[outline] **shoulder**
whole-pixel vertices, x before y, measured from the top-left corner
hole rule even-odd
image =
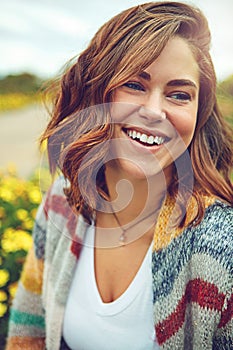
[[[154,250],[152,260],[153,278],[158,286],[155,290],[156,295],[160,295],[163,287],[168,291],[172,290],[174,283],[179,280],[179,276],[188,276],[192,279],[199,281],[207,281],[212,285],[217,285],[219,289],[226,293],[232,290],[232,276],[233,264],[232,260],[233,246],[233,208],[222,202],[216,201],[206,209],[203,220],[197,225],[191,225],[182,230],[180,234],[169,242],[170,243],[158,251]],[[166,284],[164,279],[166,275]]]
[[[220,200],[216,200],[215,202],[206,209],[206,212],[203,221],[204,225],[205,224],[209,223],[209,225],[225,227],[226,228],[233,228],[233,207],[228,204],[224,203]]]
[[[206,262],[210,257],[227,268],[228,272],[232,267],[233,237],[233,208],[222,202],[217,200],[205,209],[205,214],[201,222],[197,225],[193,224],[181,230],[178,230],[178,234],[172,232],[171,235],[174,235],[169,244],[168,244],[159,251],[160,253],[170,257],[170,259],[175,259],[179,256],[178,260],[189,261],[194,256],[201,255]]]
[[[68,202],[64,193],[64,188],[68,186],[68,184],[64,177],[58,177],[53,183],[45,195],[45,196],[38,209],[36,217],[34,224],[33,234],[34,246],[37,258],[43,258],[45,251],[45,243],[49,235],[54,237],[59,235],[64,228],[69,224],[74,223],[74,214],[68,203]]]
[[[193,227],[192,230],[199,238],[203,238],[203,240],[207,240],[216,244],[222,244],[225,246],[228,241],[229,245],[231,241],[231,246],[228,247],[232,249],[233,231],[233,208],[229,205],[218,200],[211,205],[206,209],[205,214],[203,219],[199,225]]]
[[[64,177],[60,175],[53,183],[47,192],[44,199],[43,203],[43,208],[45,212],[46,216],[50,212],[58,213],[61,212],[69,207],[66,197],[64,193],[64,189],[69,186],[68,181],[66,181]]]
[[[64,176],[58,176],[60,177],[56,178],[50,187],[46,194],[46,197],[50,197],[56,195],[60,196],[65,198],[64,189],[65,188],[69,186],[69,184],[68,180],[65,179]]]
[[[186,229],[191,239],[192,245],[192,249],[194,253],[201,253],[207,256],[211,256],[222,264],[228,269],[232,268],[233,237],[233,208],[229,205],[217,200],[211,205],[207,208],[203,219],[199,225],[191,227]]]

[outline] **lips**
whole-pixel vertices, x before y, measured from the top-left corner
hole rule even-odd
[[[159,133],[156,136],[154,131],[153,134],[149,131],[132,127],[129,128],[123,128],[123,132],[129,137],[135,141],[146,146],[159,146],[163,144],[169,140],[170,139],[166,136]]]

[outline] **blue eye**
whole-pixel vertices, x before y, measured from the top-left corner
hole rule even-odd
[[[130,89],[140,91],[145,91],[144,87],[139,83],[135,82],[127,82],[123,85],[129,88]]]
[[[178,93],[173,93],[169,95],[170,98],[180,101],[191,101],[191,95],[187,93],[183,92],[176,92]]]

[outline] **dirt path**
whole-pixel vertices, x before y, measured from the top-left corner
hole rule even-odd
[[[5,169],[10,164],[15,164],[17,170],[19,175],[26,178],[32,173],[34,169],[40,166],[41,158],[38,149],[38,139],[48,120],[48,116],[45,109],[41,106],[37,105],[18,110],[0,113],[0,169]]]

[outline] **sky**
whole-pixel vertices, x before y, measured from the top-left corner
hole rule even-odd
[[[77,55],[84,49],[100,26],[117,13],[129,7],[146,2],[146,0],[141,1],[133,0],[22,0],[0,0],[0,76],[11,74],[16,74],[27,71],[45,78],[56,76],[68,60]],[[223,80],[233,73],[233,23],[232,19],[233,9],[233,0],[187,0],[186,2],[199,6],[208,19],[212,35],[212,47],[211,52],[218,79]]]

